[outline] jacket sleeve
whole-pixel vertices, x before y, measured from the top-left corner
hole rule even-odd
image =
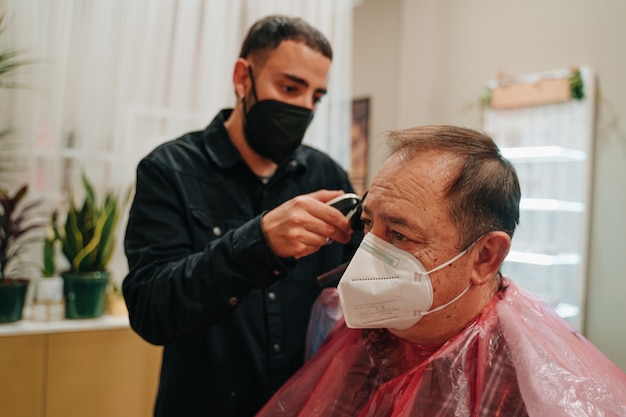
[[[129,313],[131,327],[143,338],[152,344],[164,344],[176,339],[193,337],[232,312],[252,288],[266,288],[278,280],[287,276],[289,261],[276,258],[268,245],[261,228],[261,215],[213,240],[200,251],[194,250],[191,232],[191,225],[185,208],[180,202],[180,193],[165,169],[147,159],[138,166],[136,192],[130,213],[124,244],[129,266],[129,272],[123,283],[123,290]]]

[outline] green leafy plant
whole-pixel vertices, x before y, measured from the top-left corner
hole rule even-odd
[[[572,73],[569,78],[570,82],[571,94],[572,99],[582,100],[584,97],[584,85],[582,77],[579,68],[575,67],[577,68],[573,68]]]
[[[13,195],[3,189],[0,189],[0,282],[13,278],[17,278],[16,274],[18,270],[14,262],[18,259],[25,245],[28,241],[29,235],[35,230],[43,226],[36,214],[36,208],[42,203],[38,200],[26,204],[24,200],[28,192],[28,185],[22,185]]]
[[[56,275],[56,238],[52,232],[52,235],[48,234],[44,237],[42,255],[42,263],[41,272],[44,277],[52,277]]]
[[[115,235],[116,227],[121,211],[121,205],[117,196],[112,191],[108,191],[102,203],[98,203],[92,184],[83,173],[82,182],[85,193],[85,198],[79,207],[71,196],[70,206],[62,228],[58,225],[58,214],[55,210],[52,216],[52,226],[55,238],[60,242],[62,252],[69,262],[71,272],[86,272],[105,271],[113,253],[115,242]]]
[[[24,163],[9,156],[11,151],[22,148],[18,138],[11,137],[12,130],[9,126],[0,130],[0,179],[4,183],[9,183],[13,179],[15,175],[24,169]],[[17,70],[25,66],[33,64],[33,60],[24,59],[24,52],[7,48],[2,44],[0,47],[0,90],[8,89],[23,88],[24,86],[14,81],[14,76]],[[6,30],[6,19],[4,14],[0,14],[0,38]]]
[[[12,80],[11,77],[16,70],[32,62],[22,58],[24,52],[20,51],[3,48],[0,51],[0,88],[15,88],[20,86]],[[6,27],[4,15],[0,15],[0,36],[4,33]]]

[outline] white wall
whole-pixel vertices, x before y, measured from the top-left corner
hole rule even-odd
[[[370,122],[369,131],[370,141],[368,153],[368,160],[369,166],[375,168],[369,170],[370,181],[374,170],[379,166],[384,156],[385,148],[380,133],[396,127],[396,118],[398,99],[398,90],[400,87],[398,80],[399,67],[398,63],[400,46],[398,40],[401,33],[399,9],[401,0],[389,0],[383,1],[365,0],[355,7],[353,21],[354,30],[353,47],[353,96],[357,98],[370,97]]]
[[[495,0],[365,0],[355,9],[354,36],[353,89],[355,96],[370,96],[372,100],[370,134],[371,138],[370,167],[374,172],[385,157],[378,132],[428,123],[446,123],[481,128],[480,113],[474,104],[479,99],[487,80],[494,78],[499,72],[516,75],[585,64],[593,68],[598,75],[601,94],[598,112],[591,233],[591,246],[585,326],[585,336],[626,371],[626,301],[626,243],[626,111],[626,24],[626,2],[611,0],[528,0],[524,2],[506,2]]]

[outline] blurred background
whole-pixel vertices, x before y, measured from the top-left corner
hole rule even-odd
[[[360,190],[364,190],[385,157],[384,131],[424,124],[452,124],[482,129],[485,125],[484,91],[490,80],[582,66],[592,69],[594,86],[590,138],[583,178],[575,179],[586,189],[584,241],[580,251],[582,275],[575,283],[580,312],[575,325],[605,354],[626,371],[626,303],[622,300],[626,291],[626,221],[626,97],[626,3],[616,0],[563,0],[512,2],[493,0],[165,0],[0,0],[0,13],[4,16],[0,47],[18,51],[26,63],[11,76],[18,88],[0,88],[0,130],[10,132],[0,140],[0,185],[10,190],[29,183],[32,198],[43,198],[48,209],[66,206],[70,191],[80,193],[80,174],[86,171],[99,192],[133,186],[135,164],[152,148],[189,130],[204,128],[220,108],[233,106],[235,97],[231,84],[232,68],[247,27],[261,16],[275,12],[302,16],[327,34],[335,49],[328,96],[324,100],[304,141],[329,153],[351,172]],[[121,282],[127,270],[119,232],[117,250],[112,265],[114,279]],[[40,246],[34,245],[30,253],[35,263],[40,259]]]

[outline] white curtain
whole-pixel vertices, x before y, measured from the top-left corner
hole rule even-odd
[[[85,172],[97,187],[130,186],[134,180],[134,172],[139,159],[157,145],[190,130],[203,129],[221,108],[234,106],[235,98],[232,82],[232,69],[247,29],[257,19],[268,14],[278,13],[303,17],[327,35],[334,49],[334,56],[329,83],[329,94],[322,100],[304,142],[329,153],[348,170],[350,158],[352,22],[353,0],[0,0],[0,12],[5,14],[5,31],[2,35],[2,48],[18,49],[34,63],[17,71],[17,81],[28,88],[0,92],[0,128],[11,127],[24,147],[13,156],[26,159],[29,167],[23,180],[29,182],[33,193],[61,201],[70,187],[78,188],[80,173]]]
[[[351,95],[352,0],[5,0],[1,0],[7,23],[5,40],[8,46],[22,50],[37,63],[19,74],[21,81],[30,86],[30,90],[11,93],[10,105],[11,113],[1,122],[18,128],[35,151],[34,170],[39,169],[42,183],[58,178],[72,181],[75,173],[59,166],[59,172],[47,173],[53,154],[74,162],[73,170],[85,167],[95,176],[118,182],[131,181],[138,159],[158,144],[190,129],[202,129],[220,108],[233,106],[232,68],[247,28],[260,17],[273,13],[301,16],[325,33],[333,45],[334,55],[329,84],[329,93],[320,106],[305,142],[327,152],[347,168],[349,163]]]

